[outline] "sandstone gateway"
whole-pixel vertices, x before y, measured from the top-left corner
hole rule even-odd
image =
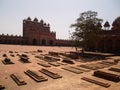
[[[50,25],[45,23],[43,20],[37,21],[39,20],[37,18],[34,18],[33,22],[30,17],[26,18],[28,19],[23,20],[23,36],[19,36],[15,35],[17,36],[9,35],[3,35],[5,34],[0,35],[0,44],[10,44],[31,45],[35,45],[52,46],[70,46],[72,45],[72,41],[68,40],[56,39],[56,32],[51,32],[50,29]],[[99,37],[99,39],[91,46],[90,47],[89,43],[84,45],[85,50],[88,51],[93,51],[106,52],[119,53],[120,51],[120,37],[119,39],[120,35],[120,16],[118,17],[114,20],[112,24],[112,28],[110,29],[109,29],[110,27],[109,22],[105,22],[104,27],[104,29],[102,29],[102,27],[101,23],[98,23],[98,27],[100,27],[100,30],[98,30],[97,34]]]
[[[28,18],[23,20],[23,36],[19,36],[15,35],[16,36],[10,35],[3,35],[5,34],[0,35],[0,44],[11,44],[26,45],[37,45],[52,46],[69,46],[71,45],[71,41],[70,40],[56,39],[56,32],[54,32],[50,31],[50,25],[45,23],[43,20],[38,21],[38,19],[36,18],[34,18],[33,22],[29,16]]]

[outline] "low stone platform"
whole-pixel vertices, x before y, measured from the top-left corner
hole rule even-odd
[[[34,72],[30,70],[28,70],[24,72],[26,74],[30,77],[37,82],[41,82],[49,80],[48,79],[42,76],[40,76]]]
[[[24,85],[28,84],[23,80],[20,79],[22,78],[20,78],[16,75],[15,74],[11,74],[10,77],[15,81],[18,86]]]
[[[68,71],[78,74],[80,74],[84,72],[78,69],[74,68],[73,68],[69,66],[68,66],[61,68]]]
[[[119,82],[120,80],[120,75],[115,74],[102,71],[95,71],[93,75],[97,77],[109,80],[115,82]]]
[[[62,76],[60,76],[60,75],[49,70],[41,68],[43,69],[39,70],[41,72],[53,78],[54,79],[62,78]]]
[[[12,62],[9,58],[4,58],[6,59],[2,60],[2,63],[6,65],[12,64],[16,64]]]
[[[47,63],[39,62],[36,64],[38,64],[45,67],[52,67]]]
[[[110,84],[102,82],[92,79],[86,77],[82,77],[81,79],[95,84],[108,88],[109,86],[110,88]]]

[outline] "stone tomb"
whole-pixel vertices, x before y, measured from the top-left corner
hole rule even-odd
[[[97,70],[99,71],[94,71],[93,77],[94,76],[105,79],[115,82],[119,82],[120,80],[120,76],[115,74],[102,71],[101,71]]]
[[[60,66],[60,64],[56,62],[49,62],[48,64],[55,66]]]
[[[19,56],[20,58],[19,62],[20,61],[24,63],[29,63],[31,62],[27,59],[29,59],[27,55],[25,54],[23,54]]]
[[[120,74],[120,68],[112,67],[109,69],[108,70],[116,72],[119,72]]]
[[[11,74],[10,77],[15,81],[18,86],[24,85],[28,84],[18,76],[14,74]]]
[[[36,64],[46,67],[52,67],[46,62],[39,62]]]
[[[68,64],[74,64],[74,62],[72,60],[65,58],[61,61]]]
[[[30,70],[26,70],[28,71],[23,72],[35,81],[38,82],[40,82],[47,81],[48,79],[44,77],[39,75],[35,72]]]
[[[110,87],[110,84],[101,82],[96,80],[85,77],[82,77],[81,79],[95,84],[102,86],[107,88]]]
[[[62,76],[61,76],[57,73],[55,73],[49,70],[41,68],[43,69],[39,70],[41,72],[48,76],[52,77],[54,79],[62,78]]]
[[[14,64],[10,59],[6,57],[3,61],[2,59],[2,63],[6,65],[10,64]]]
[[[69,66],[68,66],[61,68],[68,71],[78,74],[80,74],[84,72],[78,69],[74,68],[73,68]]]

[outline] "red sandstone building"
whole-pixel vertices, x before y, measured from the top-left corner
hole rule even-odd
[[[23,20],[23,36],[19,36],[15,35],[17,36],[9,35],[3,35],[5,34],[0,35],[0,44],[10,44],[27,45],[42,45],[46,46],[44,45],[56,46],[54,45],[61,46],[71,46],[72,44],[72,42],[68,40],[62,40],[56,39],[56,34],[55,32],[51,32],[50,29],[50,25],[45,23],[42,19],[40,22],[39,22],[37,18],[36,18],[32,21],[30,17],[26,18],[28,19]],[[109,22],[106,22],[104,25],[105,29],[103,30],[99,30],[97,34],[98,34],[99,38],[96,42],[96,43],[92,45],[92,47],[88,46],[90,45],[88,43],[85,47],[85,50],[93,51],[108,52],[120,52],[120,17],[116,18],[112,25],[112,29],[110,30],[109,31],[110,24],[109,26]],[[102,27],[100,23],[97,25],[101,28]]]
[[[15,35],[17,36],[10,35],[6,34],[8,35],[1,34],[3,35],[0,35],[0,44],[16,44],[20,45],[18,44],[25,45],[42,45],[46,46],[47,45],[52,46],[56,45],[61,46],[69,46],[71,45],[71,41],[68,40],[56,39],[56,32],[51,32],[50,29],[50,25],[45,23],[43,20],[38,21],[38,19],[36,18],[34,18],[33,22],[29,16],[28,18],[23,20],[23,36],[19,36]]]
[[[85,49],[88,50],[94,51],[107,52],[112,52],[116,53],[120,52],[120,17],[119,17],[117,18],[116,18],[112,24],[112,27],[110,31],[109,29],[110,27],[109,22],[107,22],[104,24],[104,28],[106,29],[102,30],[99,30],[97,34],[98,34],[99,38],[96,42],[92,47],[89,47],[89,43],[88,45],[86,45]],[[102,26],[100,25],[99,25],[100,27]]]

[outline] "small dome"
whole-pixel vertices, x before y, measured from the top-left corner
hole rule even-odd
[[[50,24],[48,24],[48,27],[50,27]]]
[[[36,18],[34,18],[34,21],[38,22],[38,19]]]
[[[97,27],[102,27],[101,23],[99,22],[97,25]]]
[[[118,17],[113,21],[112,25],[112,27],[113,25],[112,30],[120,30],[120,16]]]
[[[110,25],[108,21],[106,21],[104,25],[104,27],[110,27]]]
[[[43,23],[43,20],[41,18],[40,23]]]
[[[120,26],[120,16],[118,17],[113,21],[112,26]]]
[[[44,23],[44,26],[46,26],[46,23]]]
[[[28,16],[27,20],[31,21],[31,18],[29,17]]]

